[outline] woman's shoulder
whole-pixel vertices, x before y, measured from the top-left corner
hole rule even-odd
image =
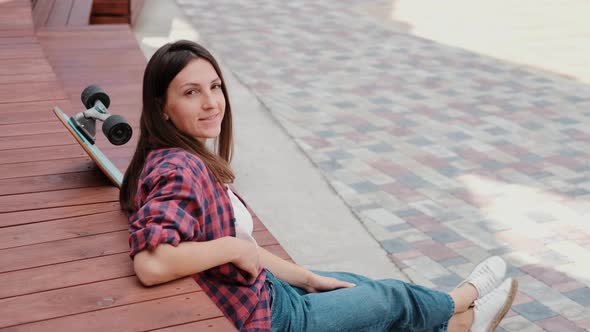
[[[160,174],[164,172],[175,171],[181,170],[182,171],[189,171],[193,174],[198,176],[198,174],[206,171],[205,165],[199,157],[181,148],[163,148],[150,151],[146,159],[144,170],[144,176],[151,175]]]

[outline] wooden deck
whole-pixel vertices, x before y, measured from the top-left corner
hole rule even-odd
[[[48,27],[35,31],[30,0],[0,1],[0,331],[135,331],[153,330],[196,331],[223,331],[234,330],[231,325],[191,278],[186,278],[163,285],[147,288],[140,285],[133,271],[129,256],[127,221],[118,204],[118,189],[111,185],[52,113],[53,106],[58,106],[71,115],[83,109],[79,96],[85,85],[100,84],[111,96],[111,112],[125,116],[136,130],[140,112],[142,72],[146,62],[128,25],[100,25]],[[100,134],[97,144],[121,170],[125,169],[131,157],[138,131],[133,141],[122,147],[114,147]],[[259,220],[255,217],[255,237],[261,245],[285,258],[290,258]]]

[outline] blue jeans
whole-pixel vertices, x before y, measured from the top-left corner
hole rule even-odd
[[[323,272],[313,271],[318,274],[357,284],[352,288],[346,288],[320,293],[307,293],[302,289],[290,285],[268,272],[266,284],[269,290],[271,299],[272,331],[317,331],[321,332],[338,331],[411,331],[423,332],[430,331],[447,332],[447,324],[454,311],[454,302],[448,294],[393,279],[373,280],[356,274],[339,272]]]

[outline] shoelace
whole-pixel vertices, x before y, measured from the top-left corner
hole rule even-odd
[[[481,270],[476,271],[472,277],[471,280],[472,282],[475,286],[480,294],[481,294],[482,290],[493,286],[495,282],[495,275],[489,265],[484,265]],[[492,276],[492,278],[481,278],[483,277],[481,276],[486,274]],[[486,282],[483,285],[481,284],[482,280]]]

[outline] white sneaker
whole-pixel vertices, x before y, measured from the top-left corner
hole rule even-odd
[[[495,289],[487,295],[475,301],[474,314],[474,321],[470,331],[473,332],[493,332],[507,313],[509,310],[514,300],[518,286],[518,281],[513,278],[508,278]]]
[[[504,279],[507,268],[507,266],[504,260],[498,256],[492,256],[478,264],[466,279],[462,283],[457,286],[458,287],[466,283],[472,284],[478,292],[478,298],[481,298],[485,296],[495,289],[500,282]]]

